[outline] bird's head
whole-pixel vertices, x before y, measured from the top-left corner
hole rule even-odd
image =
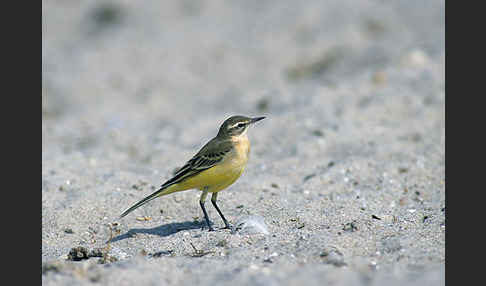
[[[261,120],[266,117],[258,117],[252,118],[244,116],[236,115],[226,119],[219,129],[218,136],[225,136],[229,137],[238,136],[245,134],[249,126],[256,122]]]

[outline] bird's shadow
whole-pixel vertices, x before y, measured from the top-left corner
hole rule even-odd
[[[121,240],[132,237],[139,233],[157,235],[162,237],[166,237],[174,234],[180,231],[186,230],[207,228],[206,224],[205,222],[189,221],[179,222],[166,224],[151,228],[134,228],[129,230],[125,233],[112,238],[110,242],[115,242]]]

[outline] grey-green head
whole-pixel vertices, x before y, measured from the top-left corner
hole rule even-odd
[[[238,136],[244,133],[250,125],[265,118],[266,117],[258,117],[252,118],[244,116],[236,115],[226,119],[219,129],[218,136],[227,136],[231,137],[234,136]]]

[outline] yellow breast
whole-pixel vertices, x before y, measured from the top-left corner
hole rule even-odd
[[[219,164],[209,169],[204,171],[193,177],[189,178],[186,181],[179,183],[177,189],[191,189],[196,188],[201,190],[205,187],[208,187],[208,192],[217,192],[226,188],[235,182],[240,177],[244,170],[249,157],[250,145],[248,139],[245,135],[244,138],[238,138],[233,140],[234,146],[233,150],[227,154],[226,158]]]

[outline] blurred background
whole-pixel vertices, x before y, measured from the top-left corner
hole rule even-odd
[[[357,132],[385,127],[392,116],[401,116],[400,120],[412,129],[422,125],[424,120],[413,116],[425,108],[439,108],[438,116],[443,116],[445,55],[444,36],[444,1],[217,1],[60,1],[43,1],[42,44],[42,81],[43,155],[48,156],[49,137],[57,142],[49,148],[62,148],[64,152],[75,151],[106,154],[106,148],[92,148],[102,142],[111,141],[108,146],[131,150],[131,160],[149,160],[165,140],[196,148],[198,138],[210,138],[224,119],[235,114],[269,116],[266,136],[270,142],[290,143],[269,151],[281,156],[308,149],[293,145],[296,133],[307,132],[299,138],[305,141],[307,134],[334,132],[338,129],[355,128]],[[148,140],[154,149],[140,150],[141,140]],[[419,132],[407,131],[401,137],[420,136]],[[368,134],[358,134],[358,140]]]
[[[105,235],[98,223],[106,223],[165,180],[215,134],[220,124],[231,115],[267,116],[248,133],[252,144],[251,157],[245,174],[231,190],[220,197],[226,215],[236,219],[243,209],[234,209],[239,205],[263,216],[276,234],[275,245],[286,238],[298,240],[308,228],[317,241],[328,239],[340,249],[347,262],[356,257],[376,258],[375,265],[443,265],[445,258],[445,119],[445,1],[433,0],[384,1],[380,0],[276,1],[208,1],[43,0],[42,7],[42,123],[43,261],[65,254],[80,241],[88,243],[92,237]],[[200,214],[196,192],[174,194],[177,201],[163,199],[139,212],[155,217],[152,222],[144,222],[144,227],[189,221]],[[168,238],[149,235],[119,241],[115,246],[133,256],[142,247],[154,252],[166,243],[176,243],[181,237],[176,233]],[[303,230],[287,225],[273,226],[272,221],[289,221],[292,212],[300,212],[307,225]],[[274,249],[291,248],[288,252],[308,259],[322,259],[289,244]],[[370,226],[380,222],[370,214],[380,217],[400,217],[394,227]],[[346,240],[340,236],[344,226],[355,220],[359,229]],[[138,222],[131,217],[124,232]],[[390,235],[398,238],[390,245],[387,239]],[[416,285],[432,285],[424,279]],[[186,251],[174,249],[178,257]],[[68,226],[75,235],[64,233]],[[254,244],[247,251],[258,251]],[[330,227],[320,229],[322,222]]]
[[[124,123],[120,116],[132,122],[144,119],[143,126],[178,119],[186,124],[195,120],[222,119],[231,114],[280,113],[298,106],[312,103],[312,97],[319,93],[327,106],[336,103],[325,101],[325,97],[351,85],[360,77],[379,82],[388,80],[386,68],[403,62],[413,65],[444,64],[444,1],[245,1],[65,1],[45,0],[43,4],[42,43],[43,119],[52,120],[85,114],[90,114],[86,121],[99,120],[108,127]],[[417,85],[426,85],[429,73],[417,70]]]

